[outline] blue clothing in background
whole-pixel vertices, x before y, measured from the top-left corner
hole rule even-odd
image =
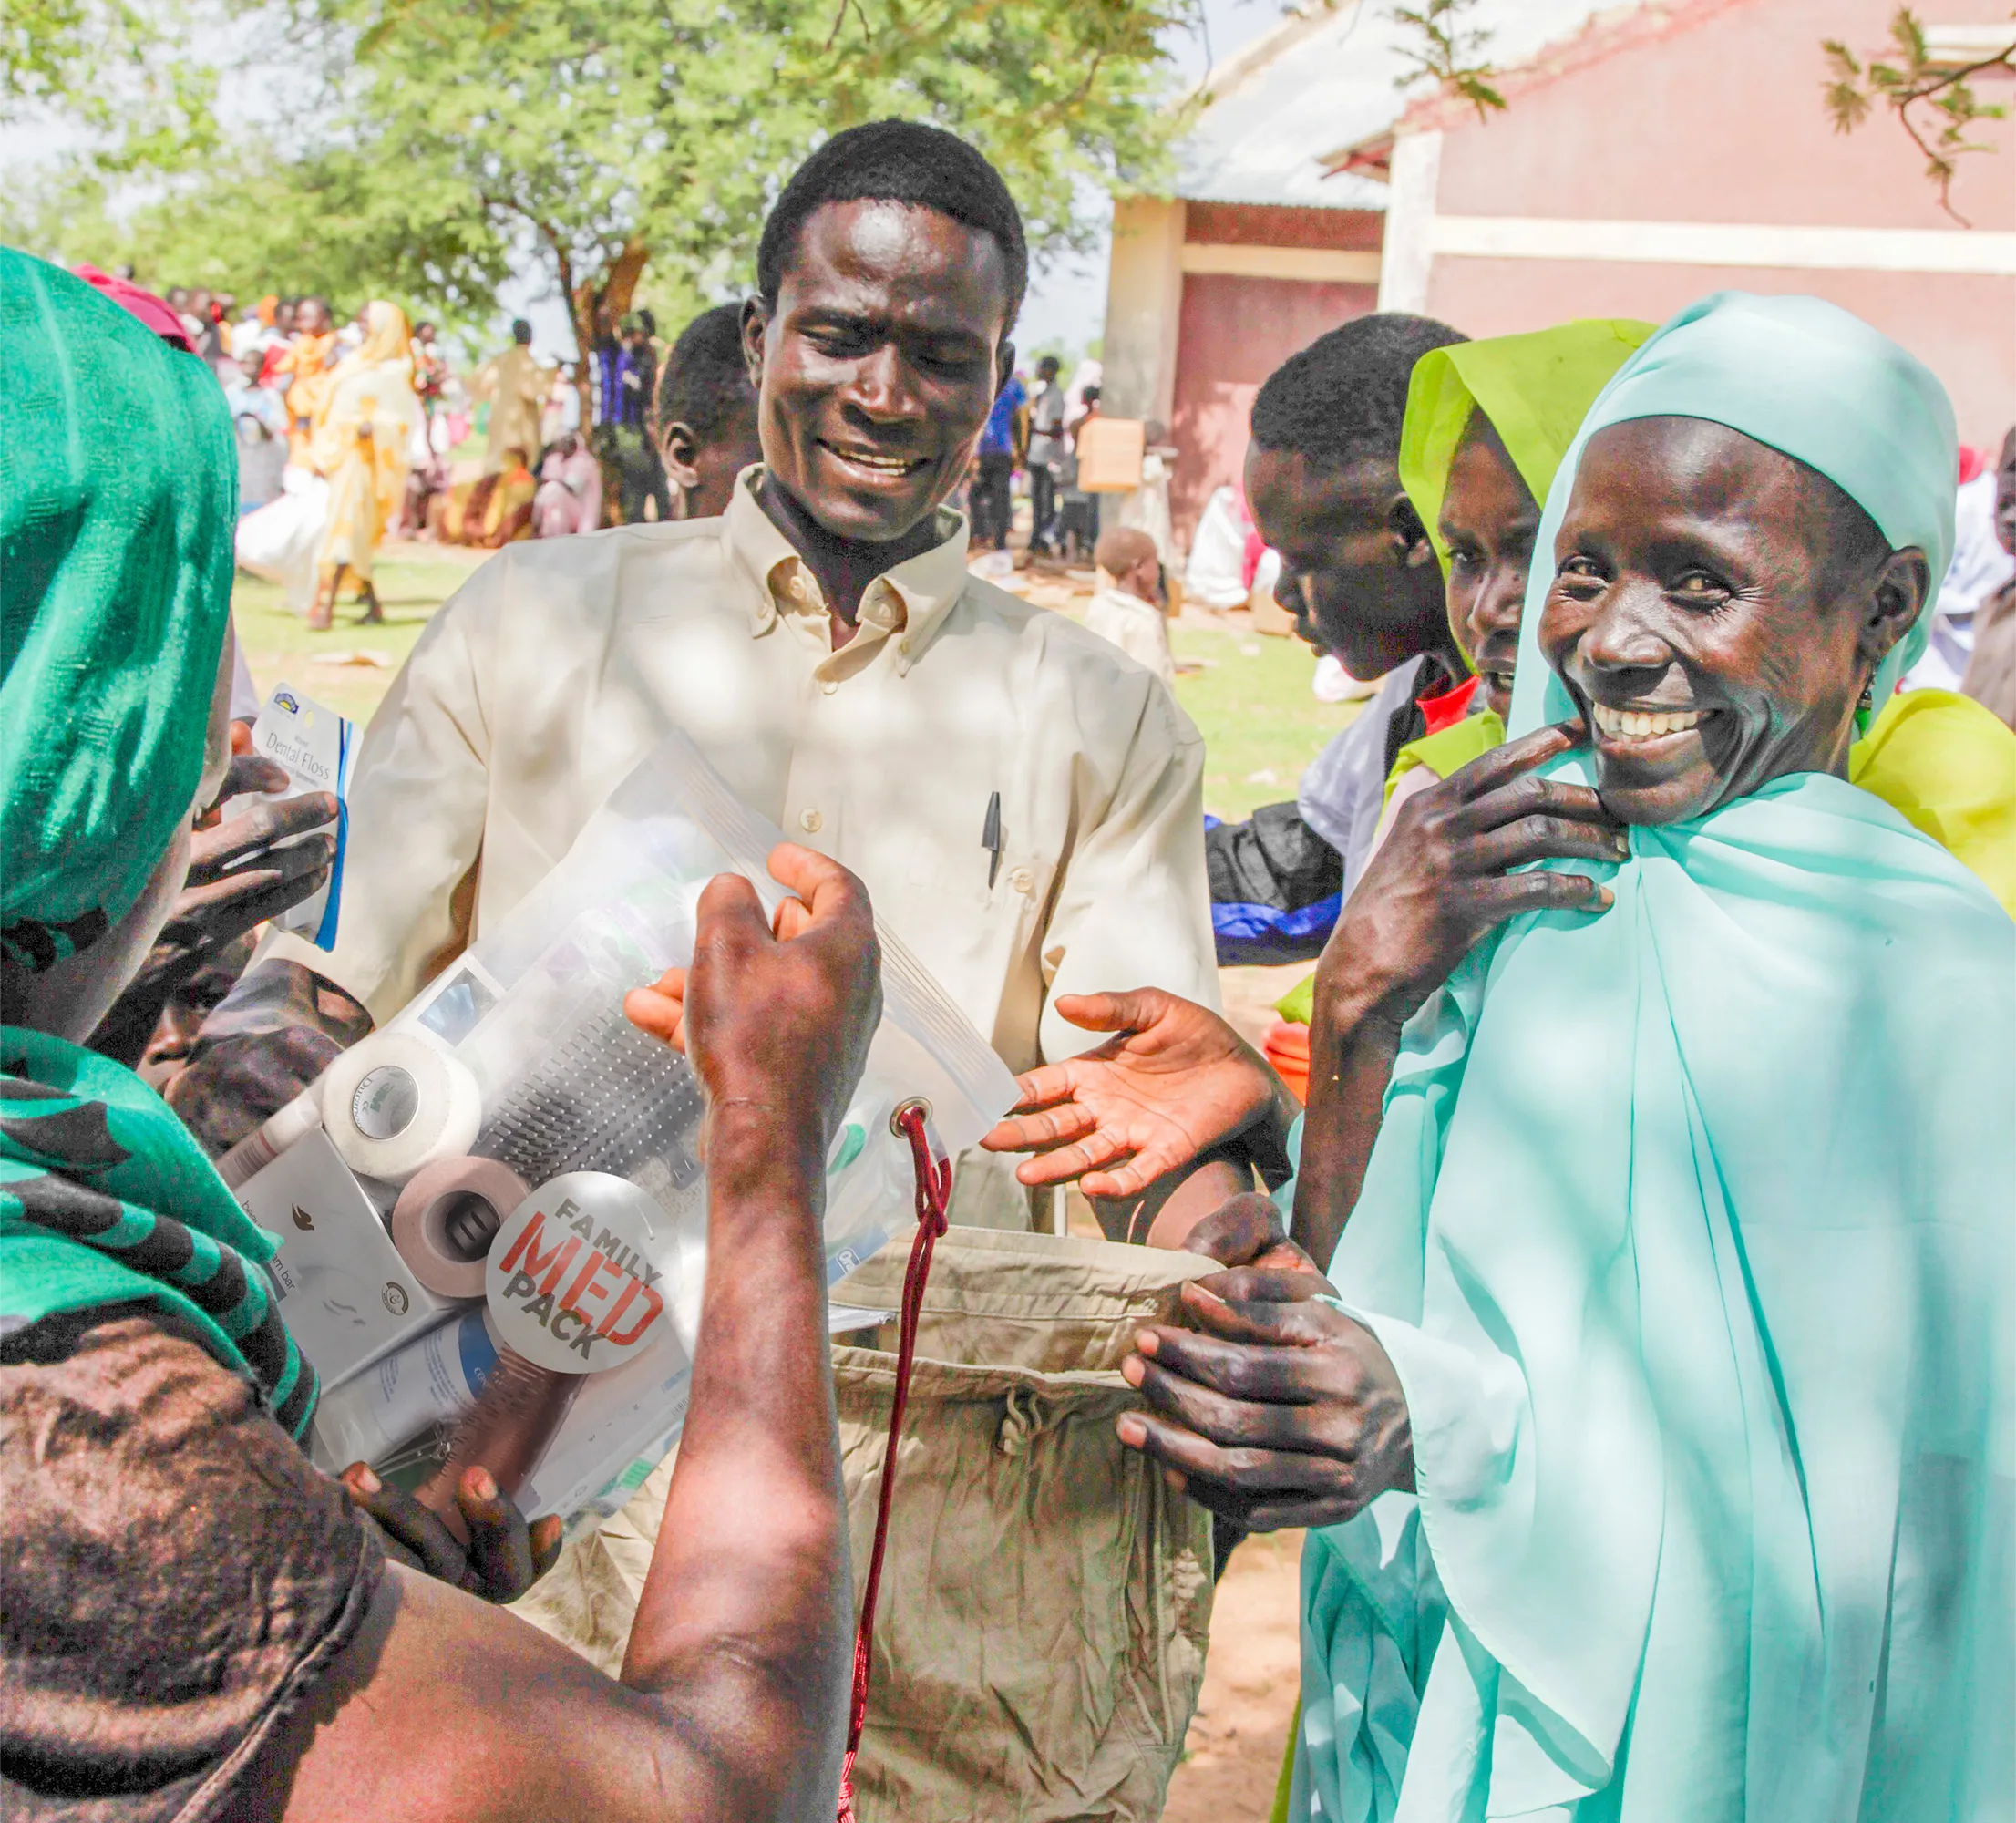
[[[1028,395],[1023,381],[1013,375],[994,402],[978,447],[981,455],[1006,455],[1013,452],[1013,427],[1015,416],[1027,402]]]

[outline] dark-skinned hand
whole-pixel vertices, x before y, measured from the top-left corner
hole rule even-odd
[[[1126,1199],[1270,1116],[1284,1134],[1296,1111],[1288,1091],[1267,1063],[1218,1013],[1152,987],[1130,992],[1058,997],[1054,1009],[1075,1026],[1116,1035],[1086,1054],[1027,1072],[1017,1079],[1022,1100],[980,1143],[989,1150],[1038,1154],[1016,1168],[1018,1180],[1033,1187],[1077,1179],[1089,1198]]]
[[[1413,1014],[1487,931],[1522,912],[1548,909],[1598,912],[1612,902],[1609,890],[1589,876],[1544,869],[1517,874],[1509,870],[1550,858],[1615,863],[1629,858],[1627,832],[1605,812],[1594,788],[1536,776],[1535,768],[1585,743],[1584,727],[1578,722],[1547,726],[1492,750],[1406,801],[1349,897],[1318,967],[1318,996],[1398,1025]]]
[[[173,942],[190,958],[185,973],[240,935],[314,894],[326,881],[334,860],[339,805],[333,794],[317,792],[283,799],[261,797],[228,818],[198,829],[191,838],[190,866],[184,891],[175,903],[157,950]],[[231,759],[222,798],[283,789],[290,781],[283,767],[256,755],[239,755]]]
[[[694,962],[627,995],[623,1010],[633,1024],[685,1052],[706,1089],[711,1109],[774,1110],[780,1135],[802,1130],[805,1109],[818,1110],[828,1141],[837,1132],[860,1076],[880,1009],[879,953],[867,891],[859,880],[836,861],[796,844],[783,843],[767,857],[771,876],[790,891],[772,919],[766,918],[754,887],[739,874],[716,876],[698,901]]]
[[[374,1029],[369,1013],[347,994],[299,963],[272,959],[254,964],[206,1019],[187,1066],[164,1091],[168,1103],[214,1155],[242,1139],[313,1083],[337,1056]]]
[[[1142,1330],[1121,1372],[1143,1395],[1147,1409],[1126,1413],[1116,1422],[1120,1442],[1161,1462],[1173,1487],[1247,1531],[1328,1525],[1352,1519],[1382,1492],[1413,1486],[1412,1438],[1404,1398],[1390,1360],[1370,1332],[1318,1298],[1332,1287],[1312,1271],[1273,1272],[1245,1268],[1192,1282],[1182,1288],[1183,1314],[1190,1327],[1157,1325]]]
[[[332,794],[315,793],[284,800],[259,799],[219,821],[214,805],[192,835],[187,879],[148,957],[95,1033],[92,1047],[131,1066],[138,1062],[170,996],[247,932],[311,896],[326,882],[334,855],[337,801]],[[219,800],[284,788],[291,782],[283,768],[262,757],[242,753],[232,757]]]
[[[487,1470],[475,1466],[463,1472],[455,1489],[455,1504],[469,1537],[466,1545],[457,1540],[442,1519],[410,1494],[384,1482],[362,1462],[350,1465],[339,1478],[355,1503],[377,1523],[386,1540],[388,1553],[397,1560],[488,1602],[503,1603],[519,1599],[553,1565],[562,1544],[562,1520],[551,1515],[528,1525],[513,1499],[501,1492]]]
[[[1263,1271],[1321,1273],[1311,1258],[1289,1238],[1275,1203],[1266,1195],[1250,1191],[1229,1200],[1192,1226],[1183,1242],[1183,1251],[1211,1258],[1225,1268],[1254,1268]]]

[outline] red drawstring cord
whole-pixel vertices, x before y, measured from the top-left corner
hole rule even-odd
[[[912,1156],[918,1226],[905,1273],[891,1407],[876,1522],[856,1641],[850,1718],[838,1808],[838,1823],[855,1823],[853,1773],[867,1715],[875,1615],[887,1540],[900,1436],[906,1406],[922,1301],[936,1241],[945,1232],[952,1171],[950,1159],[937,1150],[928,1124],[929,1104],[914,1099],[904,1103],[891,1115],[891,1127],[909,1140]]]

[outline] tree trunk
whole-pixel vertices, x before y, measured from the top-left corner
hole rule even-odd
[[[647,242],[633,237],[605,271],[598,284],[591,277],[575,281],[569,259],[561,258],[561,280],[570,300],[572,319],[581,355],[577,371],[577,384],[581,398],[584,433],[591,423],[592,376],[597,348],[614,335],[617,325],[629,312],[634,293],[651,252]]]

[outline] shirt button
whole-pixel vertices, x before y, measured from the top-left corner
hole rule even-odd
[[[816,833],[823,827],[823,815],[816,809],[807,809],[800,813],[798,819],[801,829],[807,833]]]
[[[822,681],[821,685],[822,694],[828,695],[836,694],[838,686],[837,680],[829,678]]]
[[[1025,868],[1016,868],[1009,875],[1009,883],[1013,890],[1018,893],[1026,895],[1032,892],[1034,881],[1033,872]]]

